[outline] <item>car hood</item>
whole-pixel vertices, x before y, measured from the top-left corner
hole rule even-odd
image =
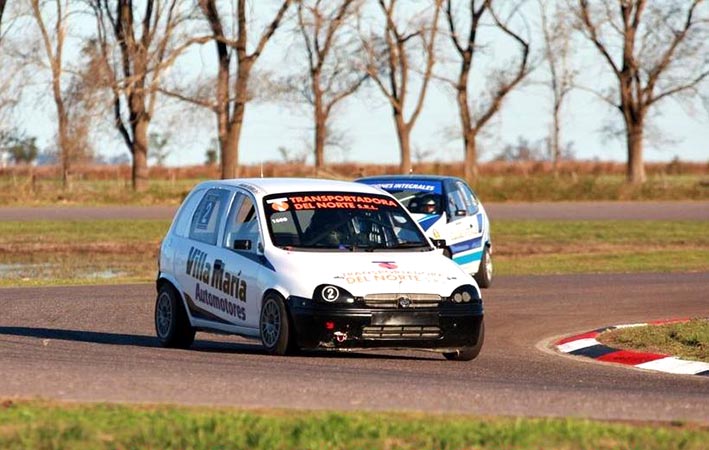
[[[290,281],[288,289],[292,295],[310,296],[317,285],[332,284],[345,289],[357,297],[375,293],[427,293],[448,296],[459,286],[467,284],[477,286],[473,278],[460,269],[458,265],[438,252],[321,252],[280,251],[270,258],[277,272],[285,274]]]

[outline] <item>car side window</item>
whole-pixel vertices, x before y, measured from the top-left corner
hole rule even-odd
[[[465,184],[461,182],[457,182],[456,184],[458,188],[463,194],[464,198],[466,202],[468,214],[473,215],[478,212],[478,205],[479,203],[477,198],[470,188]]]
[[[191,220],[196,207],[206,189],[194,190],[185,201],[179,212],[173,228],[173,234],[180,237],[185,237],[189,236]]]
[[[447,199],[447,210],[449,221],[454,221],[458,219],[467,213],[467,209],[465,201],[462,192],[456,187],[458,186],[452,185],[453,188],[448,190]]]
[[[224,246],[233,250],[255,252],[258,248],[261,242],[261,236],[257,213],[253,200],[247,195],[238,193],[232,205],[227,222],[224,240]]]
[[[218,236],[220,220],[224,213],[231,195],[230,191],[222,189],[210,189],[204,196],[198,206],[192,218],[189,235],[189,238],[212,245],[216,245]]]

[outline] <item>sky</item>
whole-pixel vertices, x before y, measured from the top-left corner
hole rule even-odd
[[[326,149],[326,160],[331,163],[340,161],[395,164],[399,163],[399,149],[390,107],[375,86],[368,86],[343,103],[333,124],[345,133],[347,149]],[[248,104],[241,141],[240,162],[247,164],[284,160],[279,148],[285,148],[293,155],[305,152],[312,139],[311,110],[306,106],[271,102]],[[481,160],[490,160],[507,145],[515,143],[521,138],[533,143],[541,142],[548,134],[551,117],[551,95],[543,81],[547,68],[541,64],[521,88],[509,95],[496,119],[485,130],[485,136],[480,139]],[[676,157],[688,161],[709,162],[709,109],[697,99],[689,106],[670,99],[658,104],[652,122],[652,139],[646,140],[645,161],[668,161]],[[609,138],[603,130],[610,123],[622,124],[620,114],[588,92],[577,90],[568,97],[562,111],[562,142],[572,143],[576,158],[585,160],[626,161],[625,140]],[[441,82],[432,86],[412,135],[412,155],[425,155],[426,160],[451,161],[463,160],[463,144],[456,134],[459,129],[457,106],[452,91]],[[203,164],[211,140],[216,136],[215,121],[209,113],[183,114],[185,104],[170,106],[171,121],[156,118],[150,131],[171,132],[167,165]],[[55,128],[54,107],[50,96],[38,94],[25,99],[19,114],[21,125],[29,135],[37,136],[42,147],[51,147]],[[257,65],[256,70],[283,71],[298,65],[302,54],[293,42],[294,34],[283,31],[271,43]],[[595,50],[585,45],[579,48],[575,57],[581,68],[580,82],[591,88],[602,90],[614,81]],[[181,69],[192,76],[210,76],[215,69],[213,44],[195,49],[181,61]],[[129,153],[108,122],[97,136],[99,152],[107,156]],[[503,44],[495,43],[498,47],[478,61],[504,67],[511,50]],[[484,82],[484,75],[477,74],[476,82]],[[709,95],[709,82],[701,89]]]

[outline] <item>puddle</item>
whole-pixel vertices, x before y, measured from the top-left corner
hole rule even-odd
[[[122,276],[126,276],[127,274],[126,272],[116,271],[109,269],[101,271],[85,274],[80,277],[84,278],[88,278],[109,279],[114,278]]]
[[[60,278],[95,279],[106,280],[129,275],[128,272],[115,269],[106,269],[98,271],[94,271],[89,268],[83,267],[73,267],[57,263],[0,263],[0,280],[22,279],[24,281],[42,278]]]
[[[37,263],[33,264],[21,263],[11,263],[9,264],[5,263],[0,265],[0,277],[10,275],[19,275],[23,273],[32,272],[38,272],[36,271],[45,272],[50,270],[57,265],[56,264],[46,263]]]

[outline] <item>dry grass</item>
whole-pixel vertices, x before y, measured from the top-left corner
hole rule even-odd
[[[484,202],[524,201],[632,200],[709,200],[709,164],[679,162],[647,164],[648,182],[638,186],[625,183],[623,164],[604,162],[563,162],[557,175],[553,175],[550,164],[541,162],[497,162],[481,164],[479,179],[471,183]],[[0,169],[0,205],[75,204],[178,204],[193,185],[202,180],[219,178],[217,166],[197,166],[172,168],[156,167],[150,169],[150,186],[146,192],[136,193],[131,189],[130,166],[97,166],[75,167],[70,188],[66,189],[61,185],[58,167],[12,167]],[[275,176],[350,179],[367,175],[396,174],[399,166],[353,163],[331,164],[327,169],[317,171],[310,165],[271,162],[260,165],[241,166],[241,177]],[[414,163],[414,173],[462,176],[463,165],[459,163],[434,163]]]

